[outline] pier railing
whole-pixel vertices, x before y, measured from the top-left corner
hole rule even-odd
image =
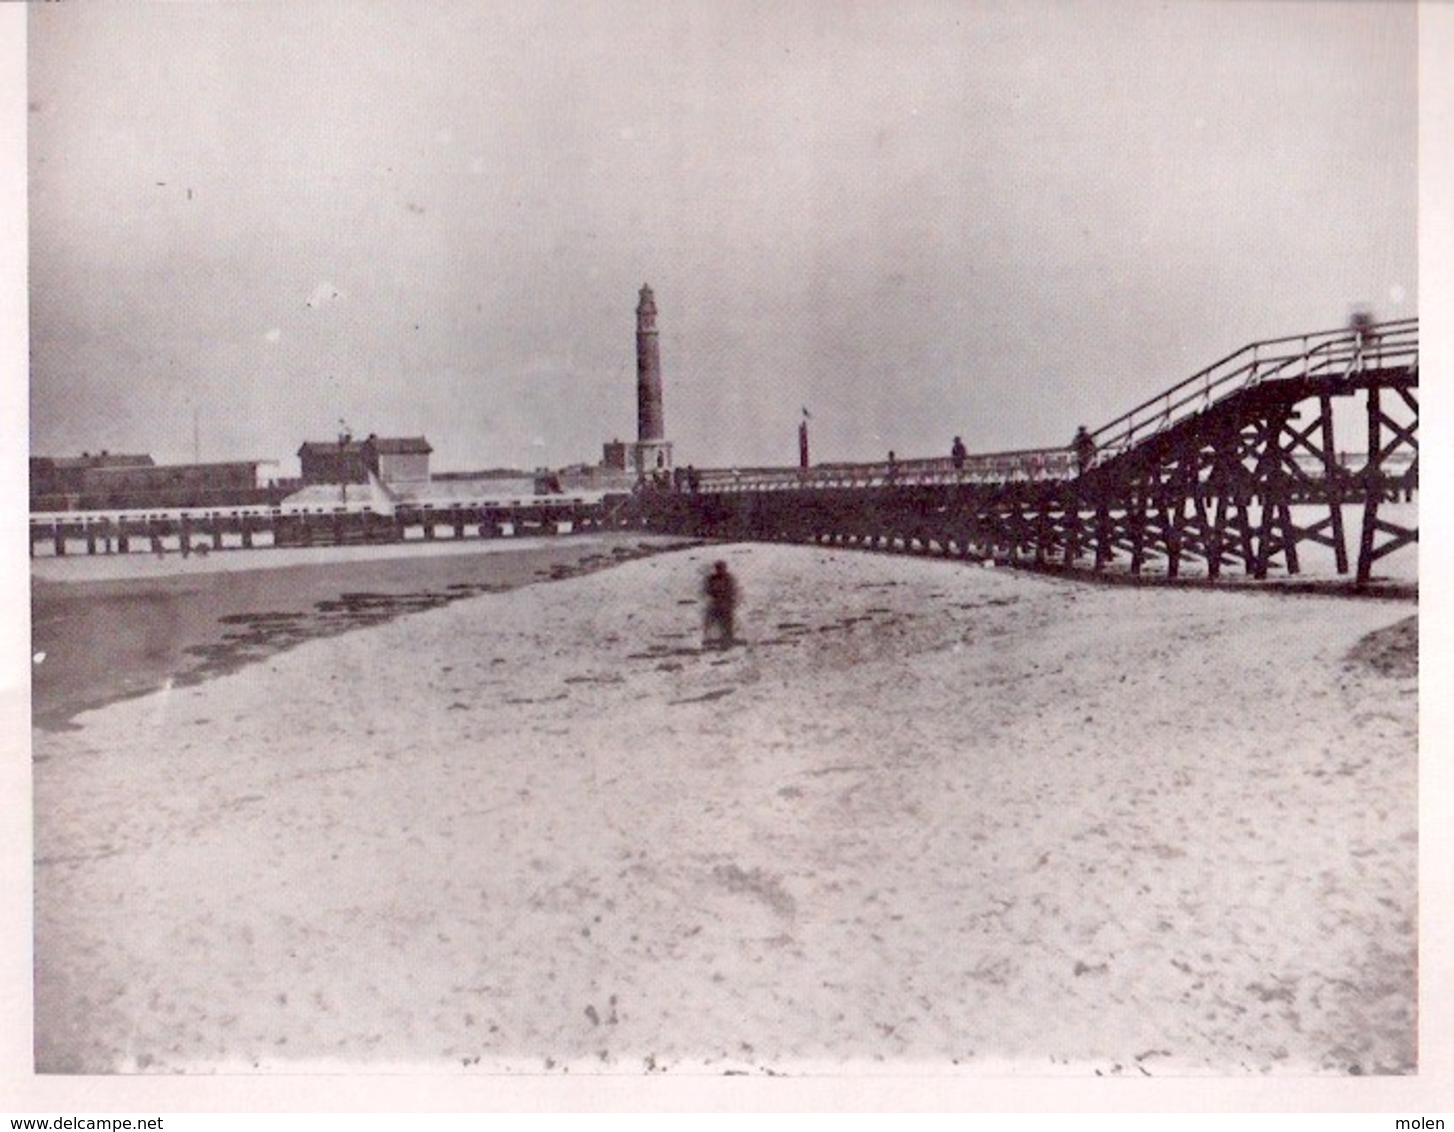
[[[1311,380],[1334,384],[1355,382],[1362,372],[1398,368],[1417,369],[1418,359],[1418,322],[1417,318],[1379,323],[1358,331],[1346,328],[1266,340],[1243,347],[1131,409],[1094,432],[1098,463],[1114,457],[1250,387],[1280,380]]]
[[[464,537],[467,526],[481,537],[532,530],[548,533],[618,524],[624,494],[591,491],[543,495],[493,496],[430,501],[355,499],[329,504],[315,501],[262,505],[37,512],[29,516],[30,554],[49,548],[57,555],[65,555],[71,543],[88,554],[132,551],[132,545],[160,550],[175,548],[185,552],[194,545],[220,549],[229,544],[249,548],[259,545],[406,541],[415,529],[421,539],[433,539],[437,529],[452,529],[456,538]]]
[[[706,493],[749,491],[774,491],[801,488],[854,488],[937,484],[1023,482],[1068,478],[1074,474],[1073,457],[1066,448],[1032,449],[969,455],[958,468],[949,457],[909,459],[894,462],[834,463],[814,465],[808,468],[756,467],[737,469],[709,469],[699,472],[699,490]]]
[[[1418,368],[1418,319],[1383,322],[1359,331],[1344,328],[1264,340],[1244,347],[1171,386],[1094,431],[1094,464],[1104,463],[1252,386],[1288,380],[1327,382],[1332,387],[1356,383],[1365,372]],[[967,455],[959,467],[948,457],[907,459],[894,462],[836,463],[814,465],[808,468],[760,467],[703,470],[697,473],[699,490],[705,493],[778,491],[802,488],[871,487],[946,484],[983,484],[1050,481],[1072,479],[1079,471],[1073,450],[1068,446]],[[1346,453],[1338,462],[1347,469],[1362,466]],[[1316,476],[1322,466],[1309,463],[1306,470]]]
[[[816,465],[808,469],[759,467],[740,469],[707,469],[699,471],[699,492],[706,494],[836,488],[1023,483],[1069,480],[1076,475],[1074,456],[1068,449],[1032,449],[1020,451],[969,456],[958,469],[949,457],[905,460],[893,465],[884,462]],[[1327,471],[1322,457],[1299,453],[1291,458],[1309,478],[1318,479]],[[1368,452],[1338,452],[1335,465],[1351,474],[1368,465]],[[1403,452],[1384,461],[1389,471],[1407,468],[1412,458]]]

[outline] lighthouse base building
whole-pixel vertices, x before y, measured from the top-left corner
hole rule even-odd
[[[650,477],[659,472],[669,474],[673,467],[672,442],[663,440],[628,442],[614,440],[603,445],[602,467],[608,471],[630,473],[637,477]]]

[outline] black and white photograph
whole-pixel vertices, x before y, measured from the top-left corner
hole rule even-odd
[[[976,1086],[1143,1088],[1265,1109],[1285,1086],[1303,1107],[1346,1109],[1370,1079],[1436,1097],[1433,988],[1450,969],[1419,937],[1434,904],[1427,852],[1450,812],[1420,765],[1420,316],[1421,226],[1448,216],[1421,194],[1421,4],[1346,0],[745,0],[327,0],[167,3],[25,5],[23,435],[28,458],[28,674],[8,807],[23,840],[22,1012],[28,1089],[237,1081],[261,1090],[327,1079],[336,1106],[377,1077],[485,1093],[494,1083],[804,1081],[832,1108],[836,1082],[932,1080],[972,1107]]]

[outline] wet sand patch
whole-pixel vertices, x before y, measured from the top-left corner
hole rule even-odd
[[[712,690],[698,695],[668,701],[668,706],[675,706],[693,703],[710,702],[723,698],[734,693],[735,688],[724,688]]]
[[[599,535],[591,542],[536,544],[488,553],[354,561],[321,561],[313,565],[79,582],[32,580],[32,652],[45,657],[33,667],[32,725],[49,730],[68,730],[77,714],[168,686],[188,687],[267,659],[305,642],[373,626],[460,600],[505,591],[536,582],[559,580],[687,545],[630,538],[602,554]]]
[[[1346,655],[1348,662],[1367,667],[1383,675],[1395,677],[1409,677],[1418,675],[1419,646],[1418,615],[1413,615],[1395,624],[1367,635]]]

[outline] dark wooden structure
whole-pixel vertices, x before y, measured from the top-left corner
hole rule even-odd
[[[579,493],[376,507],[370,504],[245,506],[138,511],[32,513],[29,540],[31,557],[76,554],[179,553],[272,546],[311,546],[426,541],[442,538],[488,538],[575,533],[623,525],[622,514],[628,497],[619,494]]]
[[[1412,500],[1418,486],[1418,323],[1406,320],[1253,343],[1166,390],[1094,432],[1095,455],[1054,448],[969,456],[956,467],[949,459],[794,469],[704,471],[696,493],[652,493],[640,497],[636,521],[650,529],[703,536],[812,542],[991,558],[1025,565],[1099,571],[1118,565],[1137,576],[1154,564],[1173,579],[1194,565],[1211,580],[1230,570],[1261,579],[1274,570],[1300,573],[1299,546],[1312,543],[1331,548],[1339,574],[1350,570],[1349,539],[1356,535],[1356,578],[1367,584],[1376,560],[1418,539],[1417,527],[1390,518],[1387,503]],[[1345,505],[1360,505],[1359,531],[1345,530]],[[1352,458],[1338,444],[1340,427],[1354,435]]]

